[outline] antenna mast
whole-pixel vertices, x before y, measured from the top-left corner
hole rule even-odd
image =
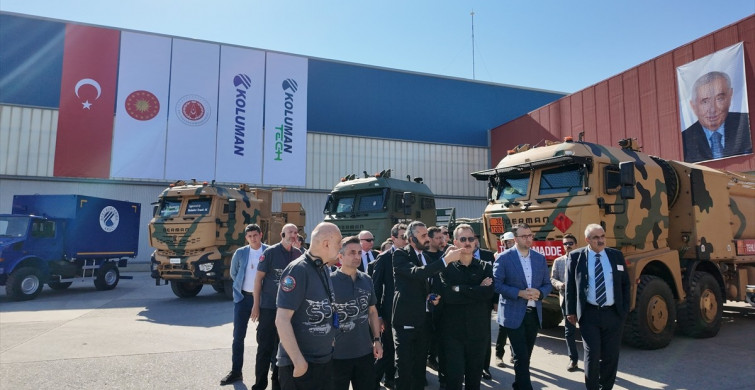
[[[472,19],[472,64],[473,80],[475,80],[475,48],[474,27],[474,12],[473,10],[470,14]]]

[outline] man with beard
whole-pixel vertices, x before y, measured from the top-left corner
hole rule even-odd
[[[279,340],[275,322],[276,312],[276,300],[278,292],[278,287],[283,269],[292,261],[303,254],[300,250],[295,248],[294,243],[298,241],[298,227],[293,224],[285,224],[281,233],[281,242],[268,248],[260,258],[254,285],[254,304],[251,316],[252,321],[260,320],[257,329],[256,339],[258,346],[256,356],[255,370],[256,380],[251,390],[263,390],[267,388],[267,373],[272,363],[272,382],[273,390],[280,389],[278,378],[278,369],[274,359]]]
[[[426,382],[425,371],[428,340],[427,336],[428,326],[426,314],[429,310],[429,305],[437,305],[441,297],[430,293],[430,279],[444,269],[447,263],[459,261],[460,256],[458,248],[450,251],[441,260],[433,263],[428,262],[423,254],[429,247],[430,241],[425,223],[414,221],[407,227],[408,246],[403,249],[397,249],[393,256],[393,267],[395,283],[395,289],[393,301],[393,318],[394,340],[396,348],[398,375],[398,390],[423,390]]]

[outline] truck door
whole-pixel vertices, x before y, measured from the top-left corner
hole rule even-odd
[[[620,195],[622,187],[620,169],[617,164],[601,164],[600,168],[600,175],[602,176],[600,192],[598,199],[598,204],[600,212],[600,218],[605,224],[604,228],[608,247],[618,247],[618,242],[623,242],[626,237],[627,215],[626,204]]]
[[[33,219],[31,224],[27,241],[24,247],[27,251],[31,252],[43,259],[48,260],[58,260],[62,258],[63,240],[64,235],[62,231],[58,231],[58,224],[54,220]]]

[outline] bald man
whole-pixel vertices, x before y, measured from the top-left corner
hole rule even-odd
[[[325,389],[330,385],[332,374],[332,355],[336,331],[339,327],[338,316],[334,316],[335,297],[331,280],[329,276],[330,266],[337,265],[342,236],[336,224],[323,222],[316,226],[312,234],[310,248],[301,256],[289,264],[282,273],[277,298],[276,324],[280,338],[277,360],[281,389],[286,390],[302,389],[311,390]]]

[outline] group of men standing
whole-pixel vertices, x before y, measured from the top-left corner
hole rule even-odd
[[[567,255],[557,260],[550,274],[544,257],[532,249],[534,236],[528,224],[515,225],[505,238],[509,245],[494,260],[492,252],[480,251],[475,234],[470,225],[458,225],[453,233],[453,244],[448,246],[448,232],[415,220],[408,225],[396,224],[391,231],[392,246],[381,253],[373,250],[374,236],[365,230],[357,236],[343,238],[335,225],[321,222],[313,231],[309,250],[302,251],[293,244],[298,238],[296,225],[284,225],[280,243],[269,247],[261,243],[261,229],[251,224],[244,230],[248,244],[233,255],[231,270],[234,293],[234,337],[232,351],[232,370],[221,382],[222,386],[242,379],[244,341],[249,320],[258,321],[254,389],[267,389],[267,373],[273,366],[272,389],[378,389],[381,381],[388,389],[425,389],[427,365],[437,370],[442,389],[479,389],[483,377],[490,379],[491,312],[497,300],[499,332],[495,357],[500,367],[507,337],[511,346],[516,389],[531,389],[530,358],[542,320],[542,301],[554,287],[559,291],[566,320],[566,337],[570,371],[576,370],[578,357],[574,337],[576,323],[581,329],[585,352],[585,374],[587,389],[611,388],[615,379],[622,323],[629,309],[629,284],[621,252],[605,247],[605,233],[600,225],[589,225],[584,233],[589,246],[569,252],[577,243],[573,234],[562,238]]]

